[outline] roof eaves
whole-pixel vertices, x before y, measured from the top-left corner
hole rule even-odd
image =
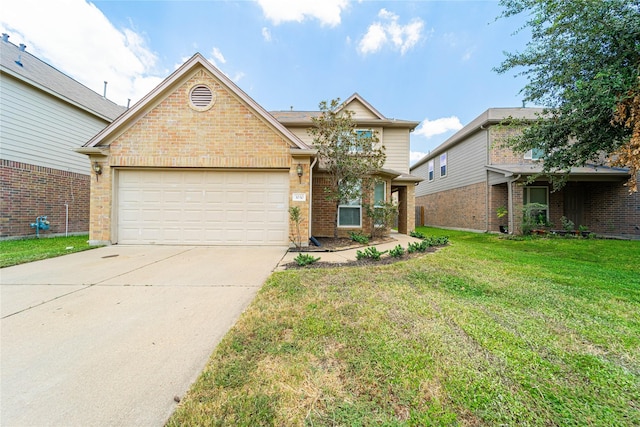
[[[271,125],[278,132],[284,137],[292,141],[294,145],[301,149],[309,149],[311,148],[290,131],[243,91],[225,75],[219,70],[207,61],[200,53],[196,53],[151,91],[148,93],[129,109],[86,143],[84,147],[92,147],[98,145],[134,117],[153,99],[163,92],[182,77],[186,72],[198,64],[202,65],[205,68],[224,83],[237,96],[251,107]]]
[[[5,67],[0,66],[0,72],[4,73],[31,86],[56,98],[60,99],[60,100],[89,113],[109,123],[113,121],[118,116],[112,117],[108,116],[76,101],[33,80],[21,74],[15,72]]]
[[[386,117],[383,115],[376,109],[367,101],[363,98],[362,98],[357,92],[353,94],[342,103],[338,107],[336,111],[340,111],[341,110],[354,100],[357,100],[367,107],[372,113],[382,120],[386,120]]]
[[[485,127],[497,124],[501,122],[508,117],[512,117],[520,119],[535,119],[536,115],[542,112],[542,108],[489,108],[429,153],[413,165],[411,169],[417,168],[433,158],[446,151],[474,133],[485,129]]]

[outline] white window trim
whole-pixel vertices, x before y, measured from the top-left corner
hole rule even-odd
[[[383,197],[383,201],[386,202],[387,200],[387,184],[386,180],[378,183],[379,184],[383,184],[384,188]],[[384,227],[384,224],[374,224],[374,228],[375,227],[379,228]],[[378,205],[375,204],[375,199],[374,201],[374,210],[378,208],[382,208],[382,206]],[[375,198],[375,186],[374,188],[374,200]]]
[[[524,186],[523,196],[529,196],[528,199],[530,200],[523,200],[523,204],[526,205],[530,203],[531,203],[530,198],[530,191],[527,190],[529,189],[533,189],[540,188],[545,189],[545,196],[546,204],[545,202],[546,208],[544,210],[546,214],[547,221],[551,220],[550,219],[549,212],[549,188],[546,186],[526,186],[525,188]]]
[[[538,156],[534,157],[533,154],[534,149],[531,149],[524,153],[524,159],[527,160],[541,160],[543,156]]]
[[[440,177],[446,177],[448,174],[448,153],[446,152],[442,153],[439,157],[439,161]],[[442,163],[443,155],[444,157],[444,164],[445,172],[443,175],[442,170],[443,165]]]
[[[358,137],[360,133],[369,132],[371,136],[372,138],[374,134],[374,133],[373,129],[369,128],[357,128],[353,131],[356,133],[356,137]],[[349,152],[354,153],[363,152],[360,150],[356,150],[354,146],[351,151]]]
[[[362,200],[361,198],[358,200],[353,200],[351,204],[338,204],[337,220],[337,224],[338,228],[362,228]],[[358,209],[359,213],[359,225],[340,225],[340,209],[342,208]]]
[[[338,228],[362,228],[362,206],[360,205],[339,205],[338,208]],[[358,209],[359,213],[359,224],[357,225],[344,225],[340,224],[340,208]]]
[[[429,182],[434,181],[435,177],[435,161],[436,160],[432,159],[428,162],[428,170],[427,177]]]

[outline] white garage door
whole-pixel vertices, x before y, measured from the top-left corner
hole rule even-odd
[[[229,172],[213,171],[123,170],[118,173],[118,193],[117,204],[118,242],[124,244],[252,245],[286,245],[288,241],[288,172]]]

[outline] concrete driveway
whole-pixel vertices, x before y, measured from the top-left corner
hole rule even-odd
[[[210,354],[252,299],[286,252],[285,247],[220,247],[124,246],[116,245],[0,270],[0,425],[5,426],[59,425],[64,426],[162,426],[175,408],[174,396],[183,396],[205,365]]]

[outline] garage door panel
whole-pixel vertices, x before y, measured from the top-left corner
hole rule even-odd
[[[119,243],[142,244],[265,245],[287,245],[288,217],[288,174],[284,172],[241,172],[148,170],[144,171],[120,171],[118,181],[118,239]]]

